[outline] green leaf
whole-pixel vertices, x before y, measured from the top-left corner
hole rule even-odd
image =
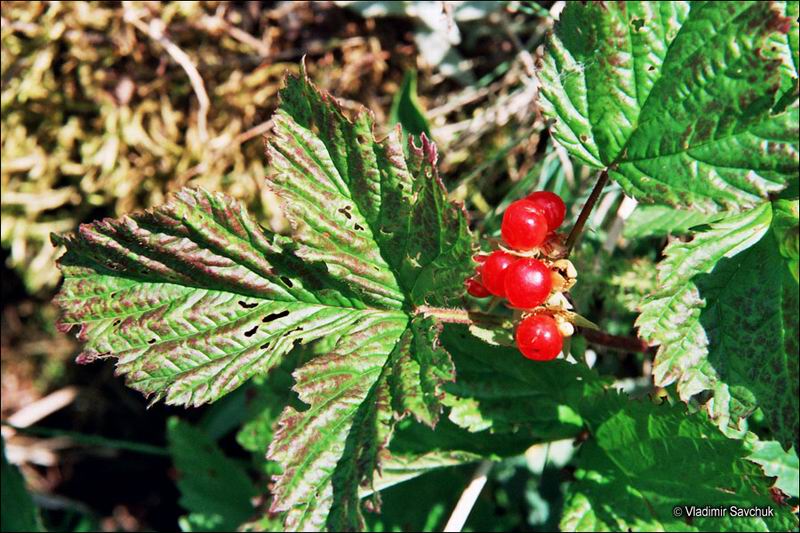
[[[381,491],[441,468],[445,468],[474,462],[481,459],[480,455],[472,453],[459,451],[444,451],[437,450],[417,455],[413,454],[401,455],[392,454],[382,462],[380,474],[375,478],[373,487],[361,492],[362,497],[368,496],[375,492]]]
[[[743,441],[726,438],[700,413],[689,415],[682,406],[655,405],[648,401],[631,401],[613,392],[586,400],[581,411],[590,427],[590,436],[580,449],[575,482],[569,487],[560,529],[566,531],[787,531],[797,527],[797,520],[789,506],[776,504],[770,497],[769,482],[757,466],[747,460],[748,451]],[[775,517],[687,517],[684,505],[722,507],[771,507]],[[672,513],[675,507],[681,507],[682,517]]]
[[[418,99],[417,92],[417,71],[413,69],[406,71],[401,87],[394,97],[392,103],[389,116],[390,125],[400,123],[405,133],[418,137],[424,133],[430,140],[431,136],[430,128],[422,107]]]
[[[641,338],[660,344],[653,369],[656,384],[663,387],[677,382],[677,390],[684,401],[705,390],[713,390],[715,397],[708,407],[722,427],[738,426],[739,418],[747,415],[758,406],[762,407],[775,438],[788,447],[796,441],[798,430],[798,305],[797,286],[785,265],[769,227],[773,216],[770,204],[765,204],[752,211],[711,224],[710,230],[698,234],[689,243],[674,241],[665,250],[666,257],[659,265],[659,291],[645,302],[637,322]]]
[[[2,470],[0,478],[2,490],[2,509],[0,513],[2,524],[0,528],[3,532],[21,531],[44,531],[39,515],[30,495],[26,489],[24,480],[17,468],[8,462],[5,452],[5,440],[0,437],[0,454],[2,454]]]
[[[268,455],[279,462],[284,472],[276,477],[272,511],[286,511],[286,528],[361,528],[358,486],[369,486],[396,421],[408,415],[433,426],[439,418],[442,383],[455,379],[449,355],[438,346],[436,321],[417,312],[420,306],[450,306],[463,296],[463,280],[472,272],[472,242],[464,209],[447,202],[447,193],[436,171],[436,147],[425,138],[403,150],[397,130],[381,143],[374,138],[372,116],[364,109],[348,120],[332,96],[321,93],[304,77],[288,77],[267,149],[271,169],[267,184],[281,200],[292,233],[286,237],[261,228],[239,203],[222,195],[193,190],[180,191],[168,204],[146,212],[82,226],[76,235],[53,238],[67,250],[60,262],[66,281],[56,299],[63,311],[60,328],[79,327],[78,337],[87,342],[79,362],[116,357],[118,374],[124,374],[129,385],[156,400],[164,398],[170,404],[197,405],[215,400],[248,380],[282,364],[295,346],[305,346],[318,356],[294,372],[300,404],[285,408]]]
[[[777,241],[780,253],[786,261],[789,269],[796,282],[800,280],[800,203],[797,199],[793,200],[786,200],[783,199],[773,202],[773,227]]]
[[[760,465],[767,476],[776,478],[774,486],[786,494],[795,498],[800,497],[800,461],[798,461],[798,455],[794,448],[787,451],[777,441],[756,441],[753,445],[753,450],[748,459]]]
[[[684,235],[689,233],[691,228],[712,222],[721,218],[719,214],[706,214],[695,211],[676,209],[672,207],[661,205],[638,205],[625,223],[623,235],[626,239],[635,239],[653,237],[660,237],[668,235]]]
[[[668,2],[580,3],[568,3],[548,43],[539,71],[543,113],[553,121],[552,134],[574,157],[595,168],[608,168],[610,176],[621,184],[627,194],[647,203],[664,203],[708,212],[749,208],[798,178],[797,31],[796,2]]]
[[[466,327],[447,325],[441,337],[444,346],[452,356],[458,380],[445,385],[446,396],[443,403],[451,407],[449,419],[458,425],[474,432],[490,429],[494,432],[523,432],[529,436],[531,445],[535,439],[557,439],[577,435],[584,423],[575,409],[580,398],[602,389],[607,383],[584,365],[569,363],[561,359],[534,365],[522,356],[516,348],[487,344],[470,333]]]
[[[180,520],[183,531],[232,531],[251,517],[254,511],[251,501],[257,493],[252,483],[241,466],[224,455],[214,442],[205,433],[174,417],[168,420],[167,431],[169,447],[178,475],[177,484],[181,494],[180,505],[191,513]]]

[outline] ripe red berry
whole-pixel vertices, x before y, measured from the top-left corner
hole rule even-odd
[[[540,246],[544,241],[548,232],[547,219],[543,211],[534,204],[526,200],[518,200],[509,205],[504,214],[501,227],[502,237],[507,244],[516,250],[529,250]]]
[[[506,296],[512,306],[525,309],[536,307],[546,301],[552,289],[552,273],[543,262],[533,258],[523,258],[516,261],[506,270],[504,283]]]
[[[563,340],[555,320],[551,316],[543,314],[536,314],[524,318],[518,326],[515,337],[518,348],[526,358],[538,361],[547,361],[556,358],[562,350]]]
[[[506,269],[514,262],[516,258],[510,254],[497,249],[489,255],[483,264],[481,274],[481,280],[483,285],[490,293],[501,297],[505,297],[505,285],[504,285]]]
[[[526,197],[526,201],[529,201],[542,211],[546,218],[549,231],[553,231],[559,227],[563,222],[566,212],[566,207],[562,199],[557,194],[547,191],[537,191]]]
[[[470,278],[466,280],[466,289],[469,294],[474,297],[479,298],[484,298],[490,296],[491,294],[478,279],[474,278]]]

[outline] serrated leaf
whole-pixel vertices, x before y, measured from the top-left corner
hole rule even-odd
[[[285,213],[292,224],[298,256],[311,263],[324,263],[336,277],[369,300],[392,307],[431,305],[444,305],[463,294],[463,281],[472,266],[463,260],[471,251],[472,244],[463,210],[454,208],[442,193],[444,189],[436,171],[437,148],[423,136],[418,147],[410,140],[406,158],[395,129],[382,144],[374,138],[372,115],[364,109],[349,121],[331,97],[317,91],[304,77],[290,77],[282,94],[282,103],[274,118],[273,136],[267,148],[272,168],[270,185],[282,199]]]
[[[539,70],[542,111],[554,121],[552,134],[576,158],[596,168],[608,168],[610,176],[621,184],[627,194],[647,203],[656,202],[689,207],[701,211],[737,210],[757,204],[770,194],[783,189],[798,174],[797,21],[795,2],[638,2],[610,3],[568,3],[549,41]]]
[[[786,494],[795,498],[800,497],[800,463],[797,453],[794,448],[787,451],[777,441],[755,441],[752,446],[753,450],[748,459],[760,465],[767,476],[776,478],[774,486]]]
[[[710,225],[709,231],[699,233],[688,243],[675,241],[665,249],[666,258],[659,265],[659,291],[645,302],[637,322],[640,337],[659,345],[653,369],[656,384],[662,387],[677,382],[677,389],[683,401],[704,390],[713,390],[715,397],[709,408],[721,426],[738,425],[739,418],[746,416],[758,406],[762,407],[776,439],[788,447],[796,441],[798,429],[798,347],[797,287],[778,252],[770,227],[772,209],[768,203],[751,211]]]
[[[242,467],[224,455],[214,442],[205,433],[174,417],[168,421],[167,432],[169,447],[178,475],[177,486],[181,493],[180,505],[190,513],[181,520],[183,531],[232,531],[252,516],[254,509],[250,500],[256,496],[256,490]]]
[[[590,435],[579,451],[577,481],[570,485],[561,522],[561,530],[568,531],[784,531],[797,527],[797,520],[788,506],[776,504],[770,496],[769,482],[757,466],[747,460],[748,450],[742,441],[727,438],[699,413],[690,416],[681,406],[655,405],[648,400],[632,401],[613,392],[585,401],[581,411],[589,425]],[[731,517],[714,517],[688,516],[684,506],[704,506],[772,509],[773,517]],[[681,515],[673,512],[674,507],[680,507]]]
[[[708,214],[695,211],[678,209],[662,205],[639,205],[625,222],[623,236],[627,239],[635,239],[651,237],[660,237],[668,235],[684,235],[689,233],[691,228],[712,222],[722,217],[718,214]]]
[[[63,311],[61,329],[79,326],[79,337],[87,342],[79,362],[114,356],[129,385],[154,398],[173,404],[197,405],[217,399],[249,379],[281,364],[296,345],[312,345],[317,357],[295,372],[297,393],[308,409],[286,408],[269,454],[280,462],[284,473],[275,477],[274,511],[286,511],[287,527],[349,529],[362,526],[358,488],[369,485],[396,420],[408,415],[433,426],[439,418],[442,383],[453,378],[450,356],[438,346],[436,321],[416,313],[421,305],[447,306],[463,295],[463,281],[472,270],[472,244],[464,211],[447,201],[447,193],[436,172],[436,147],[423,137],[419,146],[410,141],[407,156],[396,131],[383,141],[374,139],[372,116],[364,109],[348,120],[332,97],[319,92],[305,77],[287,79],[267,150],[272,165],[268,185],[278,196],[291,227],[291,236],[277,236],[260,227],[235,200],[202,191],[184,190],[164,206],[143,213],[82,226],[77,235],[54,238],[68,249],[60,262],[66,279],[57,300]]]

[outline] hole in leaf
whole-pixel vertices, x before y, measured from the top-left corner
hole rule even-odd
[[[650,65],[647,70],[650,71],[656,70],[654,69],[656,68],[652,65]]]
[[[270,347],[270,342],[266,342],[260,346],[260,349],[266,350],[267,349]]]
[[[289,278],[286,276],[281,276],[280,278],[282,282],[288,286],[289,288],[293,287],[293,283],[290,278]]]
[[[633,26],[634,30],[638,32],[643,26],[644,24],[644,20],[636,18],[631,21],[631,25]]]
[[[347,206],[338,209],[338,212],[344,214],[345,216],[348,220],[352,219],[352,215],[350,213],[351,206]]]
[[[354,227],[355,229],[359,231],[363,231],[364,229],[360,224],[356,223],[355,222]]]
[[[114,326],[116,326],[120,325],[121,321],[121,319],[116,319],[113,323]]]
[[[255,303],[250,303],[240,300],[239,299],[238,303],[241,307],[249,309],[256,307],[258,304],[254,302]]]
[[[276,313],[272,313],[263,317],[262,322],[265,323],[271,322],[278,319],[286,316],[290,314],[288,310],[286,310]]]
[[[245,332],[244,333],[245,337],[251,337],[255,334],[258,329],[258,327],[260,326],[256,325],[255,326]]]
[[[151,345],[156,343],[157,341],[157,339],[153,338],[149,340],[148,343],[149,344]]]

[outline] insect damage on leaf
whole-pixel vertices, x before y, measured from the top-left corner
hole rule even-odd
[[[55,300],[63,310],[59,327],[65,331],[77,326],[79,339],[86,342],[79,362],[111,357],[129,385],[153,399],[173,404],[198,405],[218,399],[251,378],[279,365],[296,345],[316,343],[321,354],[295,371],[295,389],[307,410],[285,409],[269,451],[270,457],[280,462],[284,472],[275,479],[273,511],[285,512],[287,529],[351,529],[363,526],[358,487],[369,486],[396,421],[408,415],[433,427],[440,416],[443,383],[455,379],[449,354],[438,344],[438,323],[415,312],[422,305],[451,305],[462,295],[462,281],[471,266],[472,242],[464,210],[450,202],[436,171],[436,147],[424,137],[404,149],[397,129],[381,142],[374,137],[372,115],[364,109],[350,121],[332,97],[317,90],[305,76],[287,78],[266,151],[272,168],[267,183],[280,199],[292,231],[287,237],[264,230],[235,199],[199,190],[182,190],[164,206],[121,218],[83,225],[75,235],[53,237],[67,249],[59,264],[66,280]]]
[[[791,42],[797,31],[797,2],[673,2],[575,3],[567,4],[549,40],[537,72],[541,82],[541,105],[544,115],[553,120],[552,135],[574,156],[592,167],[609,169],[609,175],[621,184],[626,193],[643,202],[684,206],[700,211],[743,210],[784,189],[798,174],[797,45]]]

